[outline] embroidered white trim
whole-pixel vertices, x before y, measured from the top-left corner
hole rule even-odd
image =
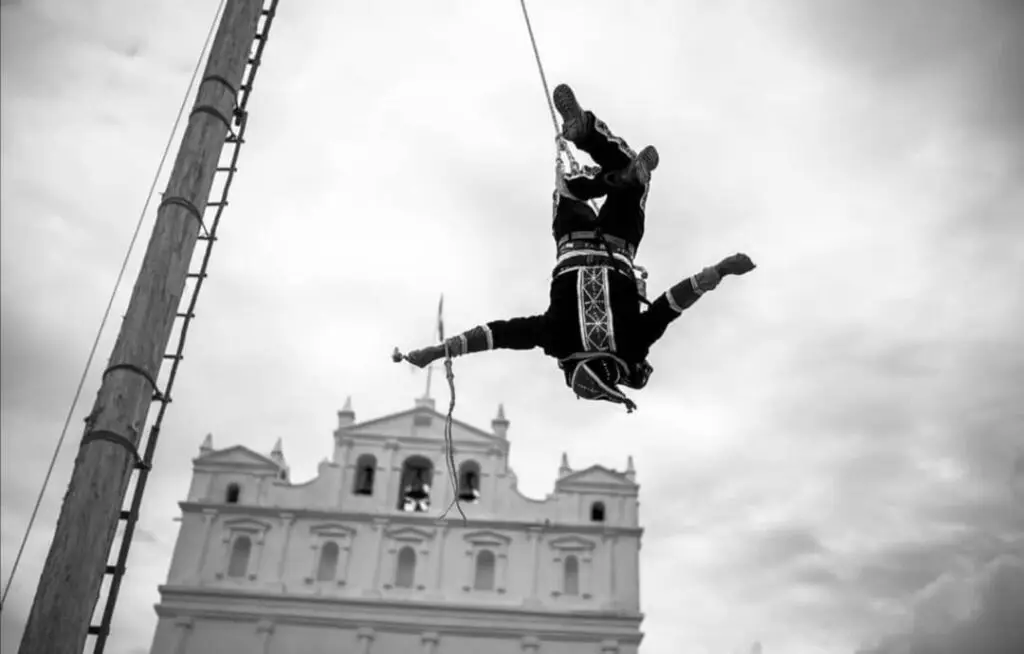
[[[494,350],[493,335],[491,329],[487,325],[483,325],[482,328],[486,336],[487,350]]]
[[[691,287],[695,294],[699,296],[705,292],[700,288],[696,275],[690,277]]]
[[[613,134],[605,122],[595,117],[593,127],[610,142],[617,146],[620,151],[631,159],[635,158],[637,155],[628,145],[624,139]]]
[[[668,303],[670,307],[674,312],[679,313],[683,311],[682,307],[677,303],[670,290],[665,292],[665,296]]]
[[[580,267],[577,279],[578,311],[581,333],[581,339],[584,351],[616,351],[609,288],[608,267]]]

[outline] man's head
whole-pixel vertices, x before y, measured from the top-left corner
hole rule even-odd
[[[624,363],[616,357],[599,355],[579,362],[573,367],[565,370],[567,384],[579,398],[591,400],[601,400],[626,405],[627,411],[632,412],[636,406],[616,385],[626,381],[629,372]]]

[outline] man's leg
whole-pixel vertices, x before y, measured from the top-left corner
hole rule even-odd
[[[638,156],[628,145],[624,139],[613,134],[606,124],[595,116],[592,111],[584,110],[578,102],[571,88],[564,84],[559,84],[553,92],[553,101],[563,120],[563,136],[590,156],[600,166],[607,171],[611,171],[624,169]]]
[[[640,316],[639,334],[642,356],[646,357],[651,346],[663,336],[668,326],[686,310],[695,304],[704,294],[717,288],[723,278],[730,275],[744,275],[757,267],[746,254],[739,253],[725,258],[720,262],[680,281],[658,297],[647,311]]]

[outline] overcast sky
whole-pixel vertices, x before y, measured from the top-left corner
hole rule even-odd
[[[550,82],[565,81],[635,148],[655,143],[663,162],[654,177],[640,262],[650,270],[652,295],[735,250],[749,253],[760,267],[748,277],[728,279],[673,325],[651,355],[655,372],[631,416],[617,406],[576,401],[541,353],[490,353],[456,362],[457,418],[487,428],[501,401],[511,422],[512,464],[529,496],[550,492],[563,450],[576,469],[595,463],[621,469],[633,454],[641,489],[644,654],[701,653],[829,654],[975,651],[1024,607],[1024,336],[1024,74],[1024,4],[1010,0],[816,1],[534,0],[530,10]],[[390,363],[390,350],[425,344],[442,291],[449,333],[489,320],[544,311],[551,263],[552,129],[518,2],[282,0],[251,103],[248,137],[161,441],[108,652],[147,652],[177,527],[174,523],[202,437],[268,452],[280,436],[295,480],[304,482],[331,451],[335,412],[350,394],[359,420],[406,409],[423,390],[423,375]],[[2,0],[2,573],[5,580],[157,162],[217,5],[216,0]],[[150,212],[2,618],[4,649],[18,642],[76,452],[154,217]]]

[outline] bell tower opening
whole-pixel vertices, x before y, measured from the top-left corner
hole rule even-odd
[[[458,496],[460,501],[473,503],[480,499],[480,466],[474,461],[464,461],[459,468],[459,494]]]
[[[398,509],[405,512],[427,512],[430,507],[430,482],[433,477],[433,463],[428,459],[419,455],[408,457],[403,464],[399,493]]]

